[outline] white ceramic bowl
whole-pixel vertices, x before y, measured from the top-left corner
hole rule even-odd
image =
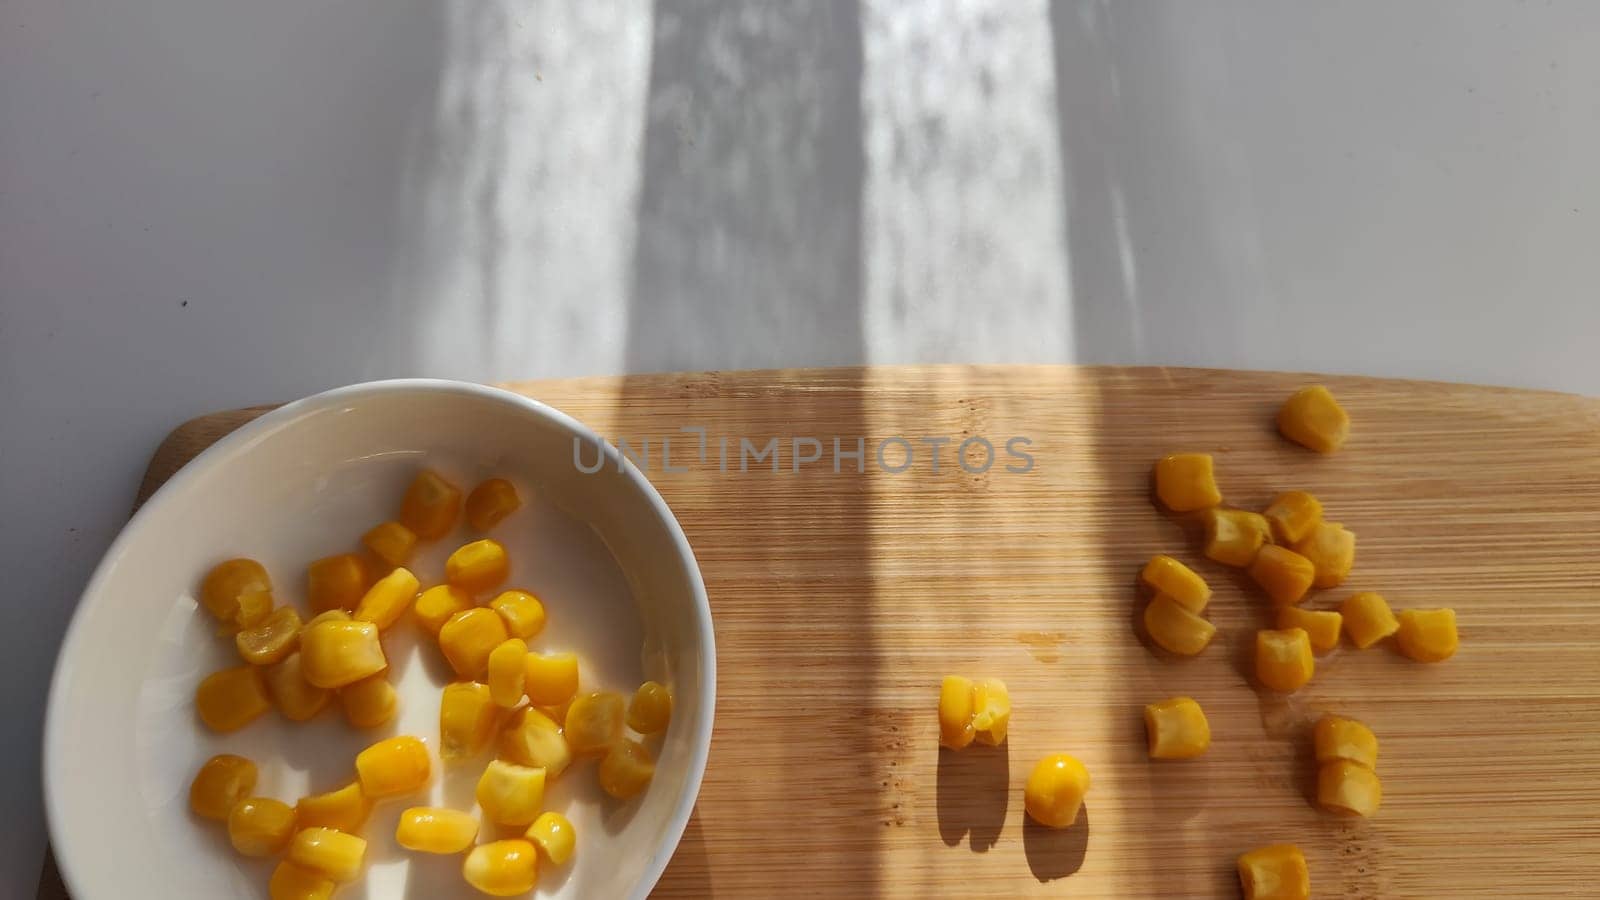
[[[204,674],[239,663],[234,649],[195,602],[198,580],[212,564],[235,555],[265,563],[279,598],[302,606],[304,566],[317,557],[354,550],[364,529],[393,515],[409,478],[423,465],[439,469],[466,490],[482,478],[500,474],[517,484],[525,506],[494,530],[514,559],[510,585],[529,588],[546,602],[548,625],[531,646],[580,652],[584,689],[609,688],[627,693],[647,676],[674,688],[675,713],[666,735],[648,742],[659,753],[655,779],[644,794],[620,805],[599,793],[592,762],[576,764],[547,791],[547,807],[567,812],[580,840],[574,861],[541,873],[537,896],[643,897],[659,877],[686,826],[706,763],[714,711],[715,654],[708,602],[694,557],[674,517],[648,481],[630,465],[585,475],[573,464],[573,440],[594,441],[593,433],[559,411],[505,391],[454,382],[407,380],[352,386],[301,400],[261,417],[205,451],[155,494],[126,527],[94,575],[73,618],[54,673],[45,737],[45,789],[54,852],[74,900],[210,900],[264,897],[272,862],[247,860],[231,851],[223,825],[197,819],[187,809],[188,783],[203,760],[224,751],[250,757],[261,767],[257,793],[289,800],[350,782],[357,751],[390,734],[417,734],[435,751],[435,777],[428,792],[378,804],[363,833],[370,843],[366,877],[340,891],[341,900],[476,896],[460,877],[461,858],[406,853],[393,842],[396,817],[405,806],[441,804],[469,810],[483,761],[446,767],[437,762],[439,688],[450,679],[449,668],[415,622],[403,619],[384,636],[402,709],[395,723],[363,733],[346,725],[335,704],[310,723],[291,724],[272,712],[232,735],[213,735],[195,717],[192,694]],[[426,584],[441,580],[443,556],[469,538],[464,526],[422,552],[412,566]],[[507,835],[487,826],[479,841]]]

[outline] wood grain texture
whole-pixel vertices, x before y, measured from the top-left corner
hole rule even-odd
[[[1316,897],[1375,898],[1594,896],[1600,861],[1600,401],[1558,394],[1359,378],[1323,377],[1349,410],[1355,430],[1343,452],[1323,458],[1282,441],[1270,426],[1276,405],[1308,376],[1200,370],[1045,367],[937,367],[690,374],[532,382],[510,387],[570,412],[609,438],[651,439],[650,475],[679,518],[700,560],[714,610],[720,670],[715,742],[697,810],[657,896],[906,896],[1236,897],[1234,856],[1261,843],[1295,841],[1308,853]],[[1344,587],[1312,596],[1309,606],[1332,606],[1357,589],[1381,590],[1395,607],[1451,605],[1459,612],[1463,650],[1444,664],[1416,665],[1383,648],[1322,656],[1312,685],[1290,698],[1257,694],[1245,670],[1254,629],[1269,624],[1268,603],[1234,572],[1200,559],[1194,532],[1151,506],[1147,473],[1157,455],[1178,450],[1214,452],[1226,503],[1260,509],[1279,489],[1310,489],[1359,538],[1355,571]],[[1154,654],[1135,635],[1137,569],[1158,551],[1191,561],[1212,581],[1218,638],[1201,656],[1183,661]],[[1384,806],[1372,821],[1332,819],[1310,807],[1309,724],[1324,710],[1364,719],[1380,737]],[[1008,745],[953,754],[936,748],[935,699],[944,673],[1003,677],[1015,707]],[[1093,775],[1085,814],[1075,828],[1055,833],[1024,823],[1020,787],[1034,761],[1053,750],[1078,754]],[[1208,754],[1194,762],[1152,763],[1143,750],[1142,704],[1181,692],[1202,702],[1216,736]],[[1032,472],[971,474],[954,465],[953,446],[969,436],[1031,438]],[[260,412],[252,410],[201,418],[175,431],[152,462],[146,492],[203,447]],[[895,434],[913,441],[919,459],[899,475],[876,470],[871,448]],[[783,443],[780,469],[738,470],[737,439]],[[867,472],[831,465],[833,437],[867,439]],[[790,436],[820,438],[824,457],[791,472]],[[707,428],[708,462],[692,459],[683,425]],[[950,437],[935,475],[920,437]],[[732,472],[717,471],[717,436],[733,438]],[[660,439],[671,441],[675,473],[662,470]]]

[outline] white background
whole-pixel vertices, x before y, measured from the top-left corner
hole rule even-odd
[[[17,825],[0,847],[0,896],[31,896],[43,844],[36,745],[50,666],[79,589],[125,517],[143,467],[159,438],[180,421],[209,410],[288,399],[351,381],[417,373],[485,380],[668,369],[848,363],[1070,361],[1284,368],[1475,381],[1600,393],[1600,177],[1600,8],[1586,2],[1054,2],[1039,0],[598,3],[591,0],[0,0],[0,615],[0,707],[8,732],[0,765],[0,805]]]

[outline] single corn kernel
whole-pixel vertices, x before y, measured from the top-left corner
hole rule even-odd
[[[537,880],[537,851],[533,844],[525,840],[511,839],[481,844],[473,848],[463,863],[463,877],[474,889],[491,896],[517,896],[531,891]]]
[[[283,849],[295,831],[296,815],[294,808],[276,799],[256,797],[239,801],[228,814],[227,824],[229,839],[236,851],[245,856],[260,857],[275,855]]]
[[[293,835],[286,857],[287,861],[318,875],[339,883],[353,881],[360,873],[367,845],[363,838],[327,828],[313,827],[302,829]]]
[[[1089,773],[1082,763],[1073,756],[1063,753],[1046,756],[1035,766],[1026,782],[1024,794],[1026,814],[1039,824],[1058,829],[1070,827],[1076,821],[1085,795],[1090,785]]]
[[[1298,627],[1280,630],[1258,630],[1256,638],[1256,672],[1258,680],[1271,690],[1288,693],[1297,690],[1309,682],[1314,672],[1314,658],[1307,632]]]
[[[1145,627],[1151,639],[1162,648],[1179,655],[1196,655],[1209,644],[1216,630],[1213,624],[1190,611],[1173,599],[1164,595],[1158,595],[1147,605],[1143,617]]]
[[[531,824],[542,808],[546,774],[545,770],[496,759],[489,763],[477,784],[475,796],[487,820],[496,824],[525,827]]]
[[[1313,586],[1320,589],[1336,587],[1347,578],[1352,567],[1355,553],[1355,535],[1338,523],[1323,522],[1318,524],[1306,538],[1293,546],[1294,551],[1312,561],[1315,571]]]
[[[296,805],[297,821],[301,828],[319,827],[332,829],[347,833],[354,833],[362,827],[371,812],[372,802],[362,792],[359,781],[354,781],[341,788],[332,791],[301,798]]]
[[[406,793],[424,786],[429,780],[431,768],[428,752],[423,742],[412,736],[400,736],[380,741],[366,748],[357,755],[355,763],[363,794],[373,799]]]
[[[1208,748],[1211,736],[1208,722],[1199,704],[1191,698],[1180,696],[1147,705],[1144,709],[1150,757],[1157,759],[1187,759],[1201,755]]]
[[[588,694],[574,700],[568,711],[564,725],[564,733],[574,754],[603,753],[620,737],[624,715],[624,702],[621,696],[613,692],[603,691]]]
[[[258,624],[240,631],[235,636],[236,649],[245,661],[254,665],[263,666],[279,663],[295,650],[302,624],[297,611],[292,606],[283,606],[274,611]]]
[[[316,612],[338,609],[353,610],[372,582],[372,574],[366,561],[359,554],[347,553],[316,560],[309,565],[307,571],[307,601],[311,609]]]
[[[301,636],[302,669],[307,681],[316,687],[339,688],[386,669],[387,663],[379,638],[379,627],[373,623],[330,619],[304,627]]]
[[[414,610],[417,621],[432,635],[437,638],[444,624],[454,615],[474,607],[473,597],[465,591],[450,585],[439,585],[423,591],[415,600]]]
[[[1342,615],[1338,611],[1326,610],[1311,610],[1291,605],[1279,607],[1277,623],[1278,629],[1300,628],[1306,631],[1313,650],[1319,653],[1327,652],[1335,648],[1338,644],[1342,628]]]
[[[440,538],[452,528],[459,513],[461,492],[432,470],[424,470],[417,475],[404,496],[398,518],[399,522],[408,528],[419,538],[429,540]]]
[[[1208,558],[1223,564],[1242,568],[1250,565],[1262,547],[1270,541],[1270,525],[1262,514],[1244,510],[1212,508],[1206,511],[1204,519],[1206,544],[1203,551]]]
[[[1317,797],[1318,805],[1331,812],[1369,817],[1378,810],[1382,798],[1381,781],[1372,769],[1351,761],[1341,759],[1325,763],[1319,767]]]
[[[533,594],[519,590],[508,590],[497,595],[488,605],[505,620],[509,633],[514,637],[529,639],[541,632],[545,625],[546,617],[543,605]]]
[[[494,703],[508,710],[520,704],[524,696],[525,684],[525,659],[528,653],[527,644],[522,640],[514,637],[501,642],[490,654],[487,665],[488,683]]]
[[[475,756],[485,747],[494,731],[497,712],[490,689],[486,685],[470,681],[450,683],[442,690],[440,708],[441,758],[445,760],[457,760]]]
[[[232,624],[220,629],[223,633],[235,632],[256,627],[266,620],[273,610],[275,601],[272,593],[261,591],[249,591],[239,595],[239,607]]]
[[[942,679],[938,709],[938,715],[940,727],[940,745],[955,750],[960,750],[971,744],[976,739],[976,731],[972,723],[974,712],[973,681],[962,676],[948,675]]]
[[[386,630],[396,622],[412,604],[417,595],[420,585],[418,578],[406,568],[395,568],[392,572],[380,579],[368,590],[359,603],[353,616],[353,620],[374,623],[381,630]]]
[[[579,667],[577,655],[569,652],[542,655],[530,654],[525,660],[526,671],[525,686],[528,697],[533,704],[540,706],[555,706],[568,702],[576,695],[579,681]]]
[[[1312,494],[1302,491],[1289,491],[1278,495],[1263,513],[1271,527],[1273,536],[1277,543],[1288,545],[1301,541],[1322,521],[1323,511],[1320,501]]]
[[[1401,625],[1383,597],[1376,592],[1360,592],[1349,597],[1341,606],[1345,630],[1357,648],[1366,649],[1379,641],[1396,633]]]
[[[332,697],[332,691],[312,685],[305,680],[300,652],[295,652],[263,672],[267,691],[273,703],[284,717],[292,721],[306,721],[314,717],[324,709]]]
[[[1311,561],[1289,549],[1274,545],[1264,545],[1249,568],[1251,576],[1276,604],[1283,605],[1292,605],[1300,602],[1313,583],[1315,571]]]
[[[347,722],[357,728],[371,728],[379,726],[393,719],[397,711],[398,697],[396,690],[388,680],[385,672],[380,672],[339,689],[338,694]]]
[[[1406,656],[1419,662],[1438,662],[1450,658],[1460,646],[1454,610],[1448,608],[1404,610],[1398,613],[1397,647]]]
[[[446,559],[446,581],[476,595],[487,592],[504,582],[509,574],[509,559],[502,545],[491,539],[481,539],[461,546]]]
[[[1006,740],[1010,711],[1009,693],[1003,681],[993,678],[986,678],[975,681],[973,691],[973,726],[977,743],[996,747]]]
[[[229,626],[236,625],[240,610],[240,599],[243,594],[252,593],[271,595],[272,586],[265,568],[253,559],[237,558],[225,561],[212,568],[203,579],[200,590],[200,603],[221,623]]]
[[[197,688],[195,701],[198,714],[204,724],[214,731],[226,733],[244,727],[269,709],[270,705],[260,671],[252,666],[246,665],[216,672],[203,679]]]
[[[1359,721],[1338,716],[1328,715],[1321,718],[1314,727],[1314,743],[1316,760],[1321,764],[1343,759],[1374,770],[1376,765],[1378,750],[1376,737],[1368,727]]]
[[[475,607],[452,616],[441,629],[439,635],[440,648],[456,673],[463,678],[474,679],[485,677],[490,654],[508,638],[503,619],[489,608]]]
[[[1203,611],[1211,596],[1211,590],[1203,578],[1187,566],[1170,556],[1159,555],[1152,558],[1141,571],[1140,580],[1157,594],[1165,594],[1196,614]]]
[[[665,730],[670,719],[672,707],[672,697],[670,691],[664,686],[654,681],[646,681],[639,686],[629,704],[626,719],[627,725],[637,733],[645,735],[654,734]]]
[[[254,790],[258,775],[257,766],[250,760],[233,754],[220,754],[212,757],[201,766],[190,786],[189,801],[191,810],[201,817],[217,821],[226,821],[234,805],[249,796]]]
[[[288,862],[280,862],[274,869],[269,882],[269,900],[329,900],[337,886],[333,881]]]
[[[397,843],[408,850],[438,854],[455,854],[465,851],[472,846],[478,832],[478,821],[468,813],[453,809],[429,807],[413,807],[403,811],[398,821],[395,834]]]
[[[410,560],[418,542],[418,536],[410,529],[397,521],[386,521],[374,527],[365,533],[361,539],[362,544],[381,561],[390,567],[403,567]]]
[[[1311,897],[1309,872],[1304,856],[1296,845],[1284,844],[1264,847],[1242,854],[1236,863],[1245,900],[1307,900]]]
[[[474,529],[481,532],[488,531],[511,513],[520,507],[521,503],[514,486],[507,480],[500,478],[493,478],[480,483],[468,495],[465,505],[465,512],[468,523]]]
[[[1320,385],[1312,385],[1296,391],[1281,407],[1277,416],[1278,427],[1283,436],[1319,453],[1331,453],[1339,449],[1349,433],[1349,418],[1328,389]]]
[[[604,792],[616,800],[628,800],[646,788],[653,777],[655,765],[648,750],[640,742],[625,738],[615,742],[609,749],[598,766],[598,781]]]
[[[572,753],[563,734],[561,725],[534,707],[523,707],[515,712],[500,734],[499,756],[520,765],[543,768],[549,779],[559,776],[571,763]]]
[[[547,860],[554,865],[562,865],[570,859],[575,849],[575,832],[570,821],[559,813],[549,811],[541,814],[527,830],[525,837],[537,846]]]
[[[1156,463],[1154,473],[1157,497],[1170,511],[1185,512],[1216,506],[1223,499],[1214,479],[1212,458],[1209,454],[1185,453],[1165,456]]]

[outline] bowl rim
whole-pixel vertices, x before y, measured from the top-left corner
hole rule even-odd
[[[42,752],[42,782],[48,839],[63,883],[75,900],[93,900],[83,893],[75,871],[77,855],[64,834],[56,779],[66,775],[52,763],[66,739],[59,714],[61,682],[67,662],[80,652],[81,624],[96,604],[89,601],[104,592],[112,568],[143,521],[208,471],[222,465],[245,448],[314,411],[382,395],[412,393],[458,394],[503,404],[577,434],[585,442],[603,439],[574,417],[537,400],[499,387],[447,379],[403,378],[358,383],[328,390],[284,404],[239,427],[200,452],[162,484],[123,525],[82,590],[53,664],[47,700]],[[699,564],[677,519],[654,486],[625,455],[618,454],[626,480],[646,498],[685,565],[694,599],[695,626],[703,645],[704,685],[701,698],[708,712],[694,737],[686,788],[670,819],[661,846],[670,852],[658,853],[646,868],[632,896],[643,899],[653,889],[676,850],[697,801],[709,755],[716,705],[716,649],[709,602]]]

